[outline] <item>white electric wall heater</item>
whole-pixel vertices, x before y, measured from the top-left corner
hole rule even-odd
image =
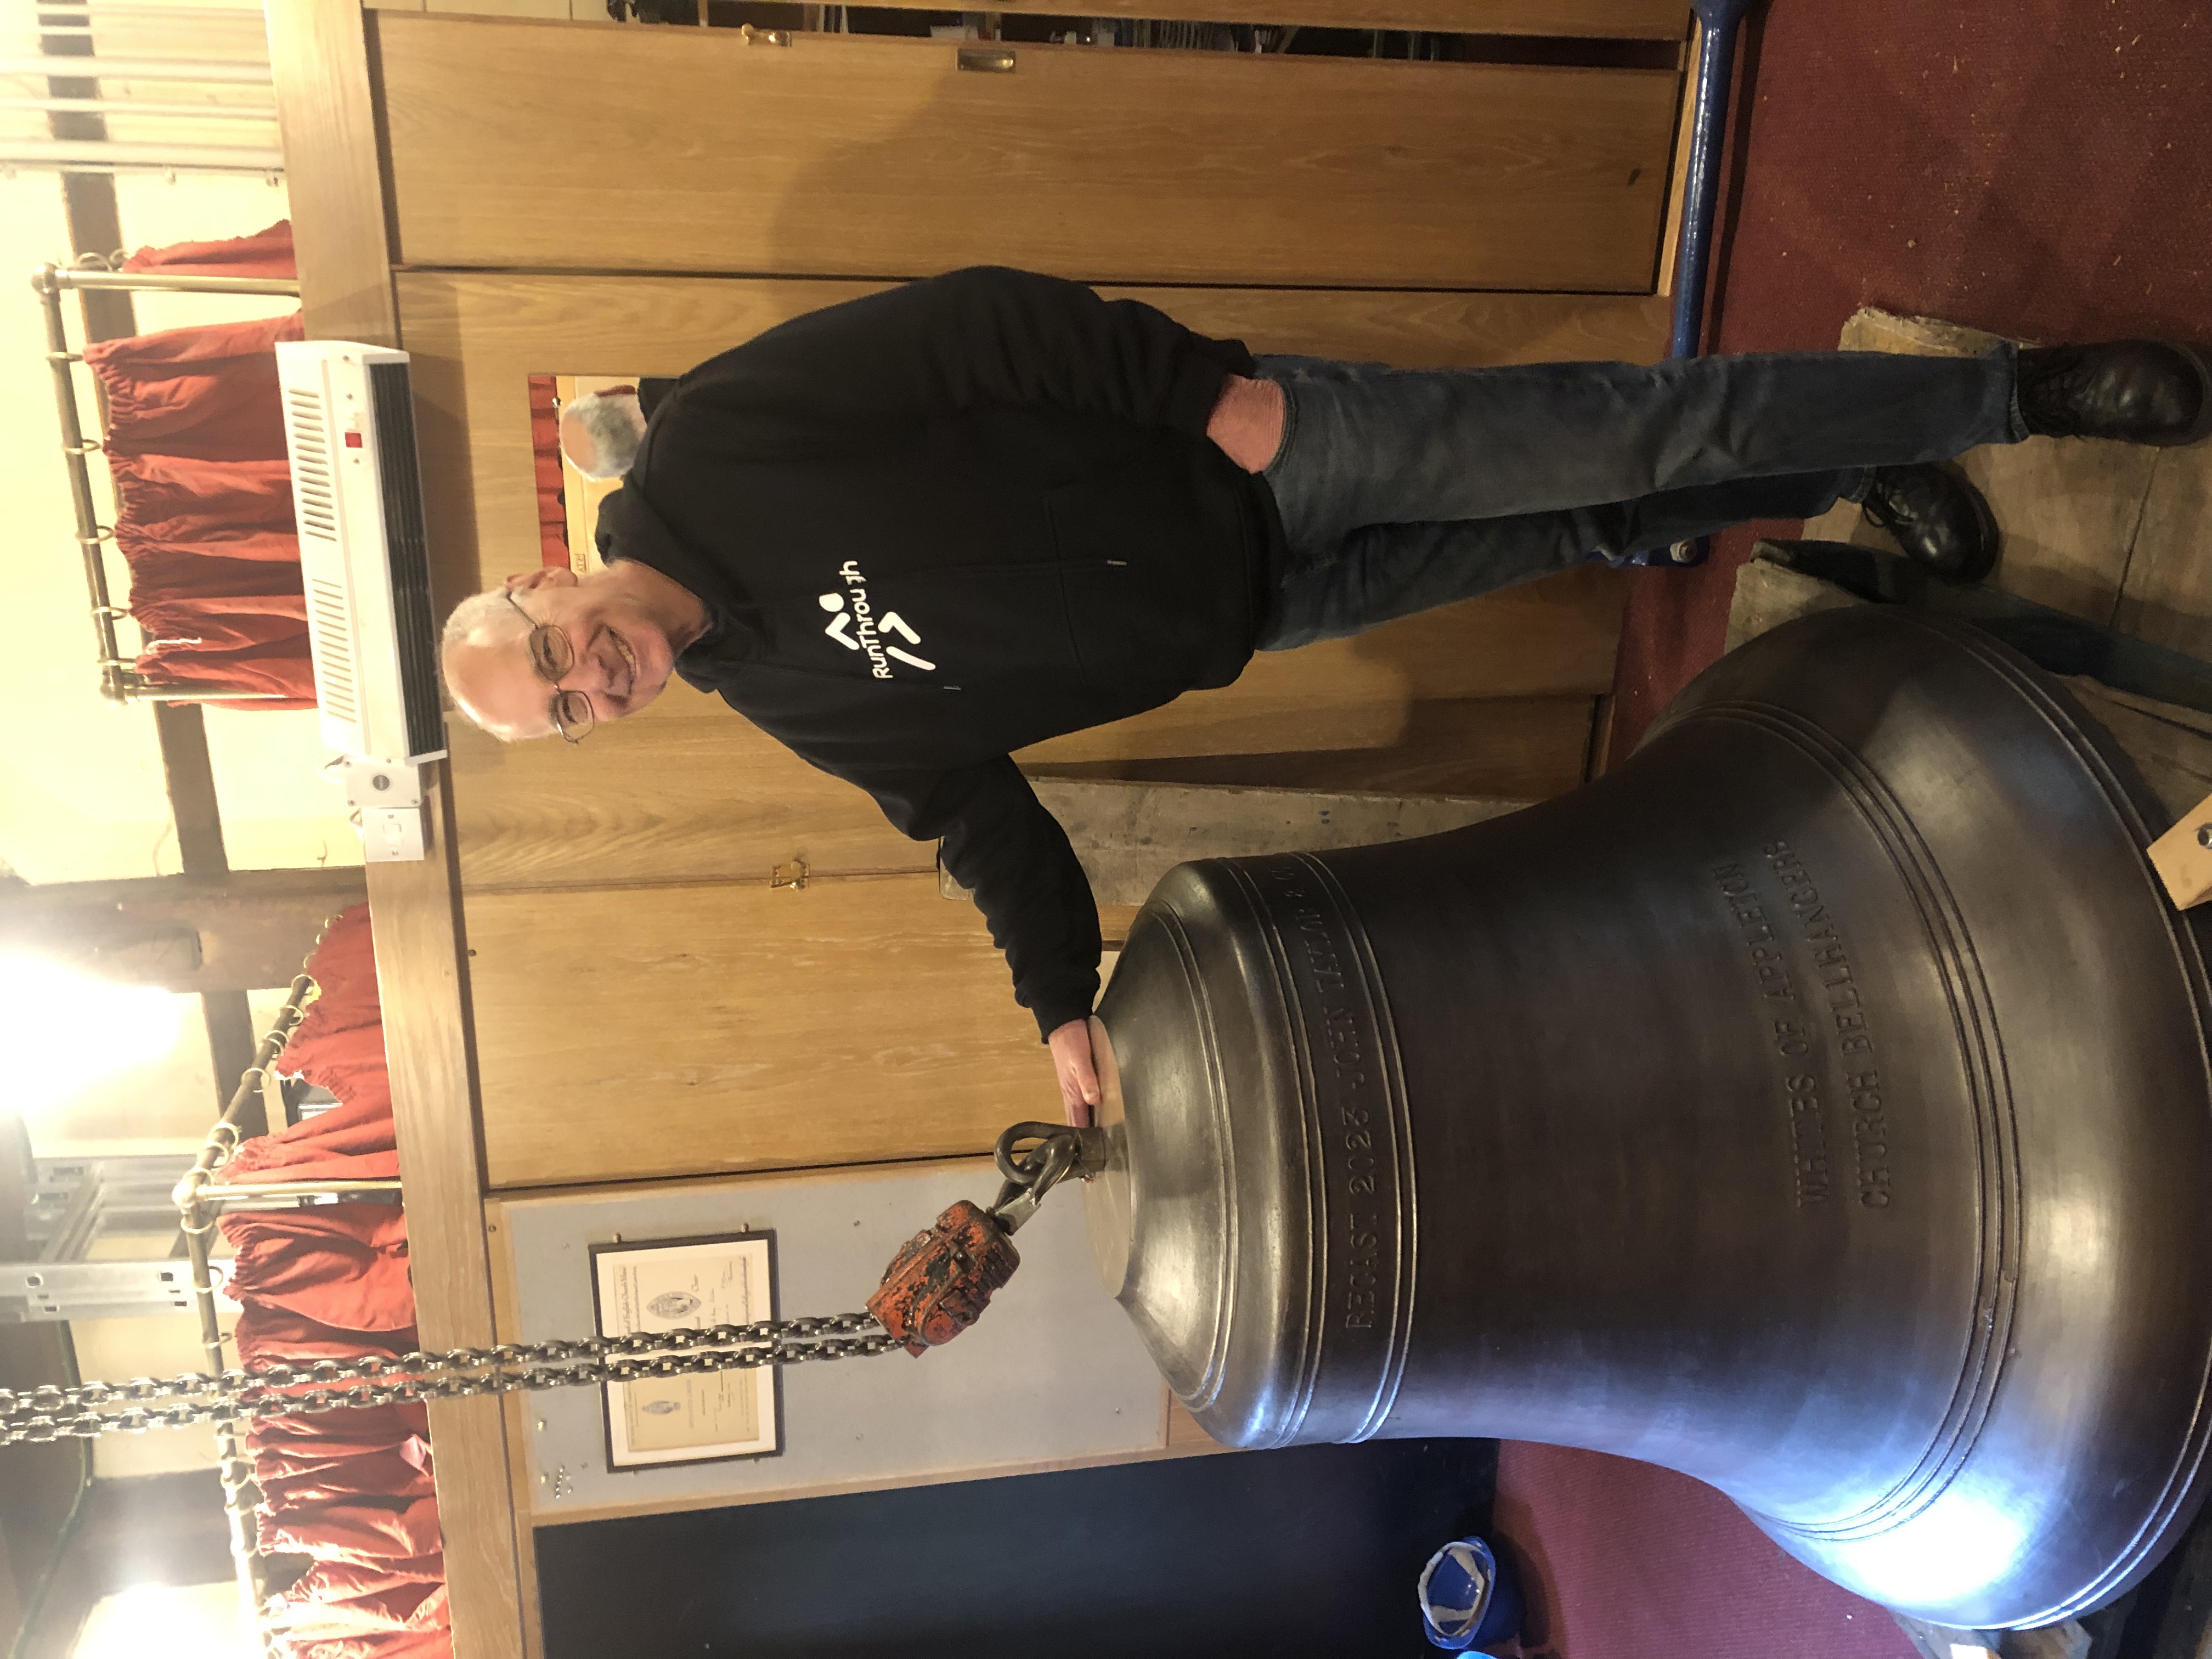
[[[276,348],[307,603],[314,678],[324,740],[346,757],[348,796],[361,810],[365,847],[370,859],[420,858],[423,835],[418,766],[447,753],[436,669],[437,633],[429,592],[425,527],[407,353],[352,342],[282,342]]]

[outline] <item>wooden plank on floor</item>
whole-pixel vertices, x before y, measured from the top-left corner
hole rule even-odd
[[[1815,577],[1755,556],[1737,573],[1724,646],[1729,652],[1786,622],[1829,610],[1853,608],[1865,601],[1839,587]]]
[[[2176,706],[2119,691],[2091,679],[2074,676],[2065,684],[2134,762],[2172,822],[2179,819],[2212,793],[2212,720]]]
[[[2109,687],[2093,678],[2074,675],[2063,680],[2067,688],[2136,766],[2170,822],[2177,821],[2212,793],[2212,715]],[[1818,578],[1755,558],[1738,573],[1730,616],[1728,645],[1732,649],[1779,625],[1826,611],[1856,607],[1869,602]]]
[[[1990,501],[2003,538],[2002,552],[1990,585],[2101,625],[2128,626],[2116,619],[2159,453],[2135,446],[2092,441],[2033,439],[2018,444],[1984,446],[1959,459],[1959,466]],[[1975,356],[1997,344],[1999,337],[1934,319],[1903,317],[1869,308],[1855,314],[1842,332],[1841,349],[1934,356]],[[1831,513],[1807,523],[1805,537],[1894,548],[1893,540],[1866,523],[1856,505],[1840,502]]]
[[[2212,441],[2179,449],[2145,452],[2154,457],[2153,471],[2114,623],[2124,630],[2203,660],[2212,661]]]

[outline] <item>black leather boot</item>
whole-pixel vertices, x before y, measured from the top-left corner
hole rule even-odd
[[[2212,434],[2212,357],[2197,348],[2169,342],[2132,340],[2098,344],[2021,349],[2018,354],[2019,407],[2031,433],[2039,435],[2101,438],[2156,447],[2171,447],[2192,442]]]
[[[1905,554],[1945,578],[1965,582],[1978,580],[1991,569],[1998,550],[2000,534],[1986,500],[1970,482],[1949,469],[1935,464],[1909,464],[1874,470],[1871,487],[1860,503],[1867,519],[1894,537]]]

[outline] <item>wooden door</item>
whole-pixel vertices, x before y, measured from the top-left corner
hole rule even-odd
[[[1680,79],[1673,71],[1390,61],[1021,45],[979,54],[1013,63],[1012,72],[965,72],[955,42],[798,33],[775,46],[727,30],[655,29],[385,13],[376,18],[399,257],[413,265],[905,276],[994,262],[1102,282],[1637,292],[1652,288]]]
[[[794,890],[747,882],[469,895],[466,910],[488,1181],[504,1187],[883,1161],[986,1151],[1006,1123],[1055,1113],[1057,1092],[1032,1019],[1012,1002],[1004,965],[973,907],[941,897],[934,874],[828,879]]]

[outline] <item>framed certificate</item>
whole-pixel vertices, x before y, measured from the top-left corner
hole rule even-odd
[[[598,1331],[606,1336],[750,1323],[775,1318],[773,1233],[753,1233],[708,1237],[592,1245],[590,1250]],[[777,1455],[781,1450],[776,1367],[764,1366],[748,1370],[699,1373],[646,1382],[607,1383],[603,1389],[609,1469],[638,1468]]]

